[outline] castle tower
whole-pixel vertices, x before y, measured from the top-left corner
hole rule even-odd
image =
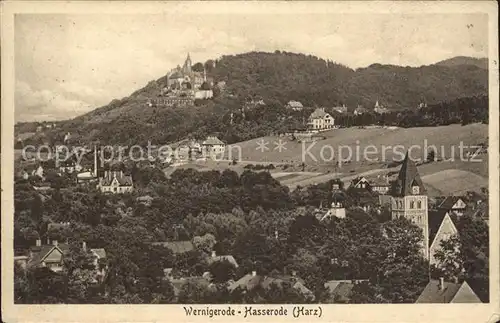
[[[393,188],[392,197],[392,219],[404,217],[411,221],[423,230],[422,253],[427,260],[429,256],[429,237],[428,214],[428,198],[422,181],[419,175],[415,163],[409,157],[408,151],[403,162],[397,179]]]
[[[189,52],[188,54],[183,67],[183,72],[186,73],[191,73],[192,71],[192,63]]]

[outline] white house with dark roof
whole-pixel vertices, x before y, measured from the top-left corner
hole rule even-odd
[[[467,203],[465,202],[465,198],[458,196],[447,196],[438,206],[437,208],[446,212],[450,212],[451,213],[459,216],[463,215],[467,207]]]
[[[203,141],[201,145],[202,155],[205,157],[209,157],[214,158],[212,157],[224,155],[225,150],[226,146],[224,142],[223,142],[215,136],[208,136],[206,140]]]
[[[131,176],[124,175],[122,171],[106,171],[103,178],[99,178],[99,183],[97,187],[101,192],[106,193],[111,193],[115,194],[126,193],[132,192],[133,188],[133,182]]]
[[[329,113],[325,112],[325,108],[317,108],[309,117],[307,125],[309,129],[313,130],[317,130],[319,131],[331,129],[334,127],[334,119]]]

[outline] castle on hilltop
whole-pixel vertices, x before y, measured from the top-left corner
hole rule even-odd
[[[203,72],[199,72],[193,71],[192,66],[192,61],[189,52],[185,61],[182,67],[179,65],[168,73],[168,81],[167,85],[169,88],[173,88],[189,90],[197,90],[201,89],[202,85],[207,81],[206,69],[204,68]]]
[[[203,67],[203,72],[193,70],[193,65],[189,52],[185,61],[182,67],[179,65],[168,72],[166,77],[167,81],[165,85],[162,89],[158,99],[148,100],[148,106],[189,106],[194,105],[194,99],[209,99],[213,97],[213,79],[208,77],[206,71],[205,67]]]

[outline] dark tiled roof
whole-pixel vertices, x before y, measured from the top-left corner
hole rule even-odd
[[[314,119],[323,118],[327,115],[329,114],[327,113],[326,113],[324,109],[320,108],[318,108],[310,115],[310,119]]]
[[[253,276],[252,274],[247,274],[228,286],[228,290],[232,291],[239,287],[243,289],[250,290],[254,288],[259,285],[264,278],[263,276],[257,275]]]
[[[438,208],[444,209],[447,210],[451,210],[453,206],[457,203],[457,201],[461,199],[462,200],[465,202],[467,200],[463,197],[459,196],[448,196],[439,204]]]
[[[34,254],[30,262],[30,265],[35,266],[39,265],[43,260],[53,249],[57,248],[64,254],[70,253],[69,252],[69,244],[60,243],[56,246],[52,245],[44,245],[39,247],[35,246],[30,247],[30,251]]]
[[[425,192],[425,188],[421,179],[418,173],[417,168],[415,164],[407,152],[406,156],[403,162],[399,172],[395,187],[394,186],[395,192],[393,193],[397,196],[401,196],[412,195],[412,186],[418,186],[420,191],[419,194],[424,196]]]
[[[188,252],[194,250],[194,246],[192,242],[190,241],[170,241],[168,242],[153,242],[152,245],[162,246],[167,248],[171,250],[174,254],[179,254]]]
[[[444,284],[444,289],[442,290],[439,289],[439,284],[440,284],[439,280],[431,280],[427,285],[424,290],[418,298],[416,303],[450,303],[457,293],[461,286],[461,284],[446,282]]]
[[[132,186],[133,184],[131,176],[124,175],[123,172],[115,171],[111,171],[106,173],[104,177],[102,179],[101,185],[104,186],[110,186],[116,176],[116,178],[120,186]]]
[[[373,178],[369,178],[367,179],[371,187],[372,186],[390,186],[390,185],[387,179],[382,177],[375,177]]]
[[[436,235],[438,230],[446,215],[446,212],[443,210],[439,210],[437,211],[433,210],[429,210],[428,214],[429,234],[429,246],[431,245]]]
[[[329,301],[333,303],[334,302],[345,303],[350,300],[352,290],[354,286],[354,283],[350,281],[336,280],[332,280],[325,283],[324,285],[327,289],[329,293],[330,297],[329,296]]]

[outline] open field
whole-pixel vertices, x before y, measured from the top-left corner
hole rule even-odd
[[[242,161],[285,163],[300,165],[303,161],[309,167],[316,167],[317,171],[334,170],[340,155],[346,160],[351,153],[351,164],[342,164],[343,169],[354,168],[356,172],[362,171],[358,168],[372,168],[380,166],[393,159],[402,159],[408,147],[416,145],[411,154],[412,159],[422,158],[424,153],[430,145],[435,145],[437,149],[436,157],[444,158],[459,157],[459,146],[461,142],[466,146],[487,142],[488,132],[488,125],[482,124],[472,124],[464,126],[455,124],[447,126],[415,128],[377,128],[363,129],[353,128],[337,129],[322,133],[327,139],[312,143],[300,143],[289,140],[285,137],[265,137],[243,142],[233,145],[241,148]],[[262,151],[257,148],[262,139],[267,144],[267,148]],[[280,153],[276,145],[280,140],[285,146]],[[233,154],[238,150],[234,147]]]
[[[467,191],[477,191],[482,187],[488,187],[488,179],[472,173],[468,171],[450,169],[442,171],[429,175],[423,176],[422,179],[425,183],[437,189],[447,195],[459,195],[463,194]]]
[[[488,125],[473,124],[465,126],[455,125],[434,127],[402,129],[374,128],[365,129],[351,128],[334,130],[322,133],[328,138],[319,142],[303,144],[288,140],[283,137],[266,137],[239,143],[243,159],[234,165],[229,161],[199,161],[184,165],[178,168],[192,167],[201,170],[223,170],[229,168],[241,174],[246,164],[274,164],[277,169],[270,171],[273,177],[292,190],[297,187],[318,184],[338,177],[347,184],[356,177],[361,176],[369,177],[384,173],[399,171],[399,166],[387,168],[387,161],[402,159],[407,147],[418,144],[420,148],[413,148],[411,155],[412,159],[422,158],[424,153],[431,144],[437,147],[437,157],[454,160],[434,162],[417,166],[430,196],[457,194],[470,190],[479,191],[481,187],[487,186],[488,178],[488,154],[477,156],[483,161],[473,162],[459,159],[459,148],[460,142],[465,146],[488,142]],[[351,146],[354,159],[349,163],[338,164],[333,161],[321,161],[321,149],[325,146],[332,147],[335,155],[339,146]],[[369,155],[370,161],[362,160],[361,155],[356,159],[356,150],[362,155],[368,145],[372,145],[377,152]],[[301,171],[303,150],[308,149],[314,157],[305,156],[305,172]],[[268,149],[262,152],[256,149],[260,140],[267,142]],[[285,149],[280,152],[275,147],[274,142],[285,142]],[[324,148],[323,156],[329,158],[329,148]],[[286,171],[279,166],[283,164],[289,165]],[[174,170],[169,168],[166,172],[170,173]],[[344,159],[349,156],[343,154]],[[346,148],[343,152],[348,153]]]

